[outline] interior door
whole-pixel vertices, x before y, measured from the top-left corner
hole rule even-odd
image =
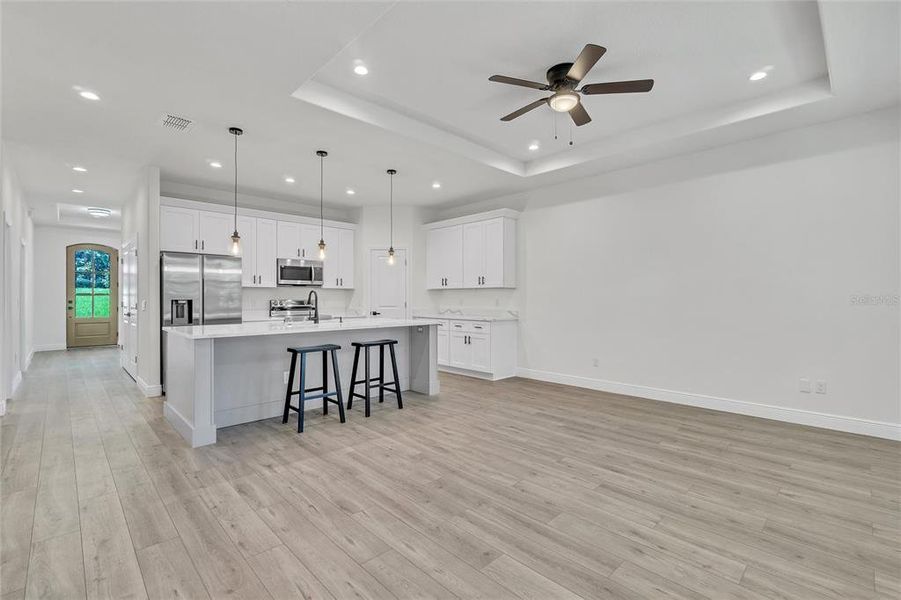
[[[67,347],[78,347],[108,345],[116,345],[118,340],[118,250],[106,246],[91,244],[77,244],[67,247]]]
[[[393,265],[388,264],[387,249],[372,249],[370,253],[370,314],[390,318],[407,318],[407,253],[405,249],[395,249],[395,261]]]
[[[137,376],[138,313],[137,311],[138,297],[137,289],[138,273],[137,241],[133,240],[128,242],[123,246],[121,258],[121,274],[122,344],[122,350],[121,365],[134,380]]]

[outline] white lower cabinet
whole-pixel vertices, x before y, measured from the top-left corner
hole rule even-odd
[[[517,321],[510,321],[439,320],[437,327],[437,361],[440,369],[447,371],[495,380],[515,376],[517,344],[516,345]]]

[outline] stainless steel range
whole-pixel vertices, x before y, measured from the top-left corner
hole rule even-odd
[[[282,320],[287,318],[292,319],[299,319],[308,318],[315,312],[315,306],[306,302],[305,300],[297,299],[271,299],[270,304],[269,313],[270,319],[277,319]]]

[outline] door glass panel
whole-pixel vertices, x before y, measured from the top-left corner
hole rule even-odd
[[[110,314],[110,254],[102,251],[89,249],[81,249],[75,251],[75,317],[84,319],[95,318],[108,318]]]

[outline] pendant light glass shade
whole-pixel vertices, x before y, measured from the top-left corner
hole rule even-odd
[[[390,265],[395,265],[395,251],[393,247],[393,177],[398,172],[394,169],[388,169],[386,174],[389,174],[390,185],[389,198],[389,214],[390,240],[387,263]]]
[[[323,170],[324,158],[328,155],[326,151],[322,150],[318,150],[316,153],[320,160],[320,239],[318,245],[319,251],[318,256],[319,260],[326,260],[326,244],[324,240],[323,209]]]
[[[229,131],[234,137],[235,142],[234,151],[234,231],[230,238],[231,242],[230,251],[233,256],[241,256],[241,247],[240,243],[241,239],[237,229],[237,197],[238,167],[237,151],[238,143],[238,136],[243,135],[243,130],[237,127],[230,127]]]

